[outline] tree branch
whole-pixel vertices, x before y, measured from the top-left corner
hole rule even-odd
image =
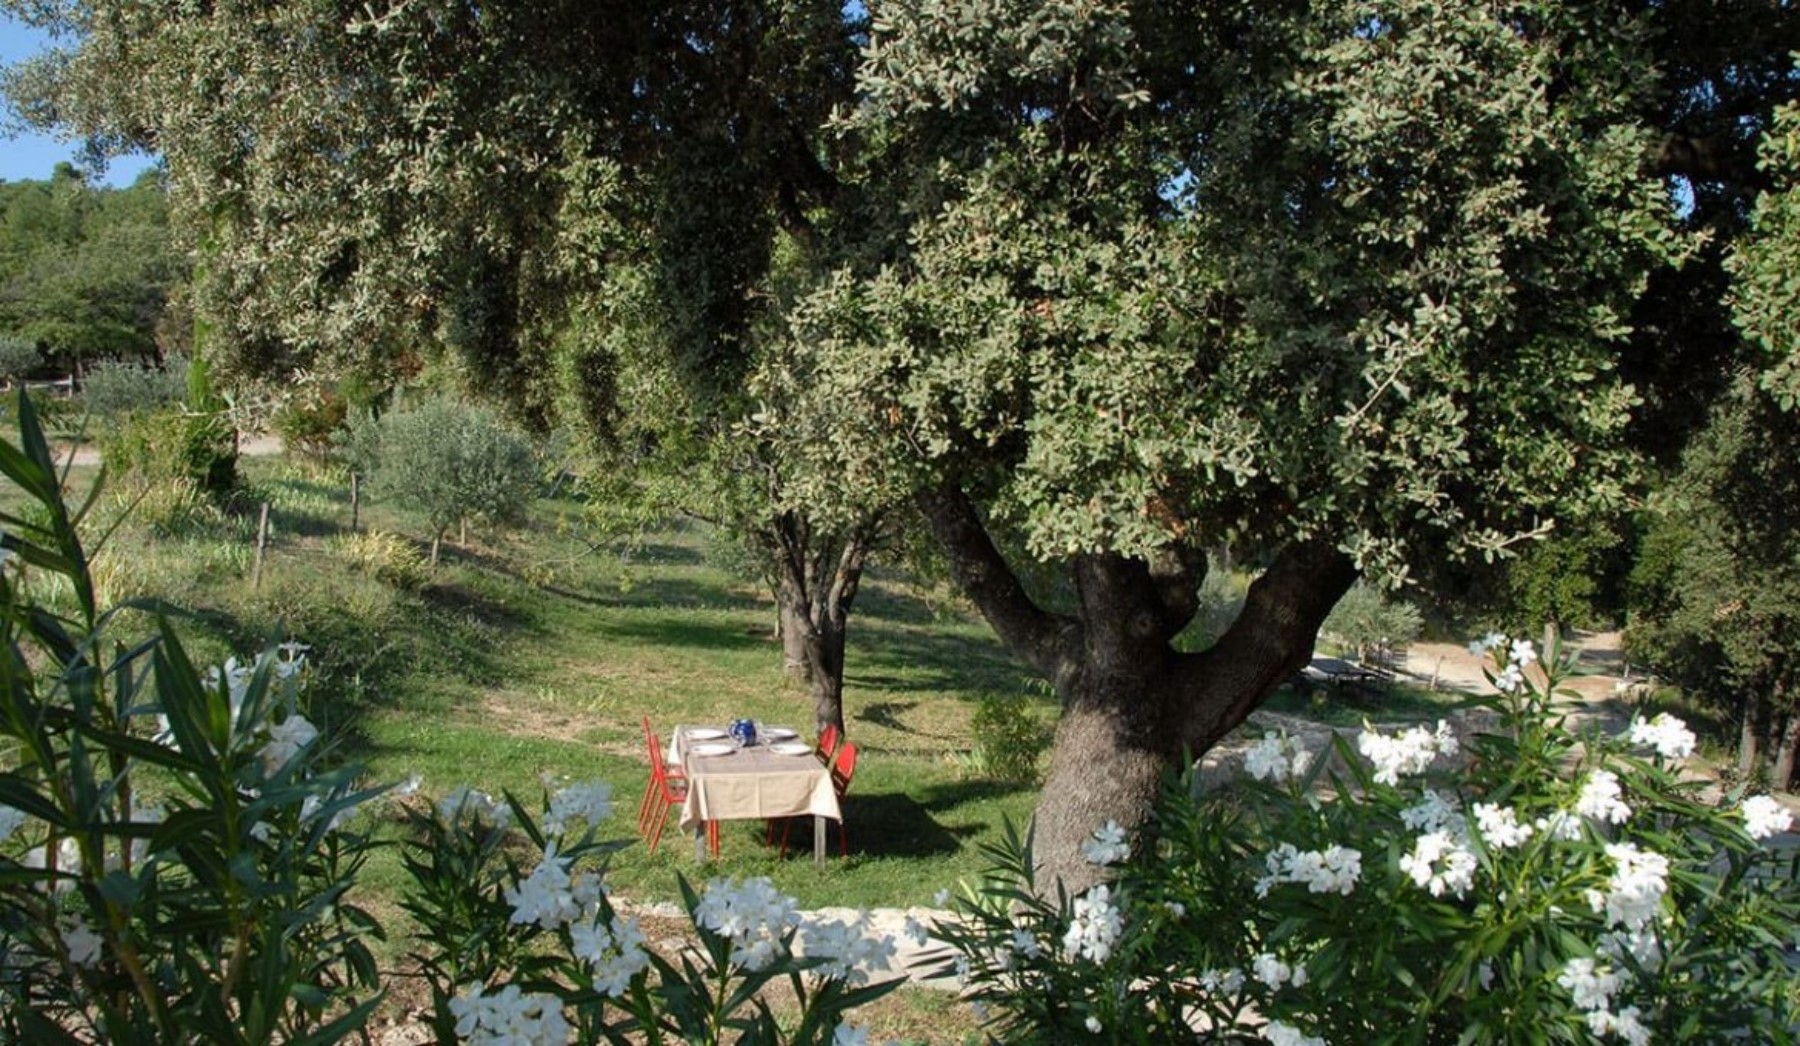
[[[1077,668],[1082,626],[1073,619],[1046,612],[1031,600],[992,540],[965,493],[949,481],[934,489],[927,489],[917,494],[917,505],[949,559],[953,576],[1007,646],[1034,668],[1059,684]]]
[[[1321,623],[1358,576],[1352,561],[1330,542],[1317,540],[1285,547],[1263,574],[1250,586],[1242,612],[1224,636],[1205,652],[1181,656],[1177,677],[1185,684],[1175,709],[1180,740],[1190,751],[1204,751],[1243,721],[1274,689],[1308,663]]]

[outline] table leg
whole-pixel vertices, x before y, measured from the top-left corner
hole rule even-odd
[[[824,864],[826,852],[827,818],[821,815],[815,815],[814,822],[814,838],[815,864]]]

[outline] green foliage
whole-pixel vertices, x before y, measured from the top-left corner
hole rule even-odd
[[[988,878],[963,886],[957,926],[937,928],[967,965],[969,992],[995,1010],[988,1030],[1003,1042],[1202,1042],[1228,1035],[1285,1043],[1545,1042],[1643,1041],[1795,1041],[1800,1013],[1787,958],[1795,944],[1800,895],[1794,856],[1758,841],[1790,818],[1767,796],[1746,801],[1741,790],[1716,800],[1679,763],[1694,741],[1676,720],[1635,721],[1629,735],[1570,734],[1550,701],[1573,662],[1555,666],[1544,691],[1498,664],[1495,679],[1512,687],[1460,746],[1444,727],[1387,737],[1366,729],[1355,750],[1341,737],[1321,753],[1272,733],[1248,755],[1246,780],[1198,795],[1196,775],[1171,782],[1147,831],[1133,839],[1116,825],[1096,826],[1089,859],[1119,866],[1116,879],[1081,896],[1046,898],[1034,887],[1030,846],[1015,837],[991,851],[997,864]]]
[[[163,368],[122,361],[101,361],[88,370],[82,381],[81,395],[88,412],[103,418],[111,418],[135,412],[152,411],[186,401],[188,362],[182,358],[171,358]]]
[[[1363,657],[1376,648],[1403,647],[1417,639],[1423,628],[1423,615],[1410,603],[1392,598],[1378,587],[1360,581],[1343,596],[1326,619],[1321,630]]]
[[[980,775],[996,781],[1033,783],[1038,779],[1040,758],[1051,740],[1051,731],[1038,715],[1027,694],[1014,692],[985,694],[980,697],[971,721],[971,729],[974,736],[973,767]]]
[[[11,562],[0,577],[0,638],[8,647],[0,682],[0,728],[16,756],[0,776],[0,809],[11,841],[0,861],[0,947],[9,957],[0,985],[0,1035],[11,1041],[270,1041],[316,1034],[325,1042],[348,1035],[365,1022],[378,995],[370,943],[381,928],[344,893],[367,856],[368,840],[333,823],[370,793],[356,791],[356,767],[328,767],[296,700],[301,665],[271,652],[249,667],[231,663],[203,678],[165,621],[147,643],[114,643],[119,613],[99,604],[78,530],[82,519],[62,505],[57,476],[32,412],[21,407],[21,444],[0,443],[0,470],[38,503],[34,516],[0,515]],[[20,596],[17,564],[65,578],[74,592],[73,612],[59,616]]]
[[[1606,516],[1595,516],[1574,522],[1566,533],[1562,528],[1522,549],[1517,557],[1506,562],[1500,612],[1514,620],[1542,623],[1555,622],[1559,627],[1597,630],[1615,626],[1623,617],[1626,581],[1636,549],[1634,536],[1624,520]]]
[[[10,382],[25,377],[42,364],[42,358],[35,344],[30,340],[21,336],[0,335],[0,381]]]
[[[0,329],[10,329],[43,346],[51,362],[65,374],[80,364],[103,359],[139,359],[185,345],[184,337],[164,325],[165,306],[186,277],[186,266],[170,232],[165,189],[153,174],[124,189],[91,188],[79,173],[63,164],[50,181],[23,181],[0,184]]]
[[[1760,166],[1774,185],[1758,197],[1752,219],[1752,233],[1738,244],[1729,262],[1733,283],[1731,298],[1734,318],[1741,330],[1762,351],[1760,383],[1784,410],[1800,408],[1800,340],[1794,318],[1800,315],[1800,289],[1791,276],[1800,266],[1800,152],[1800,104],[1781,106],[1760,144]]]
[[[117,419],[99,438],[103,463],[113,474],[132,477],[150,486],[164,483],[185,484],[218,501],[237,489],[237,434],[224,414],[195,413],[180,405],[154,410],[135,410]]]
[[[332,543],[332,550],[354,570],[371,576],[402,591],[417,591],[429,580],[428,564],[416,546],[409,539],[384,531],[370,530],[338,537]]]
[[[1760,703],[1780,714],[1792,711],[1800,700],[1800,507],[1800,466],[1792,450],[1800,436],[1800,415],[1782,409],[1747,376],[1737,381],[1732,398],[1720,404],[1663,490],[1651,500],[1644,547],[1632,576],[1634,610],[1627,636],[1633,657],[1699,697],[1741,716]]]
[[[437,543],[451,526],[476,519],[502,526],[519,521],[537,492],[539,477],[530,445],[503,425],[491,409],[439,399],[383,415],[375,424],[377,434],[371,456],[367,422],[351,429],[350,459],[356,464],[370,466],[371,493],[422,514],[433,531],[433,562],[437,554]]]
[[[318,382],[305,383],[285,399],[270,418],[271,427],[286,449],[316,462],[322,462],[328,458],[346,423],[350,406],[349,402],[332,387]]]

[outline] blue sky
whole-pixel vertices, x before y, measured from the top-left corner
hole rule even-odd
[[[22,135],[11,138],[0,137],[0,180],[48,179],[57,162],[66,161],[74,162],[78,143],[58,141],[43,135]],[[38,52],[49,45],[46,37],[18,23],[6,14],[0,14],[0,64],[8,64]],[[133,156],[113,161],[101,183],[116,186],[128,185],[153,160],[149,157]],[[4,124],[12,122],[10,112],[0,116],[0,136],[4,136]]]

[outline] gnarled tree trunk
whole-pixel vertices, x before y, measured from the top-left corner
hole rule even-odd
[[[805,680],[810,688],[816,729],[834,726],[843,733],[843,679],[848,619],[874,539],[875,525],[857,527],[842,535],[821,534],[797,513],[783,513],[766,532],[766,546],[774,561],[775,587],[784,653],[784,671],[792,678]]]
[[[1034,856],[1040,892],[1080,891],[1106,877],[1079,852],[1092,830],[1110,820],[1131,828],[1143,822],[1157,796],[1162,775],[1181,759],[1203,753],[1240,723],[1278,686],[1307,662],[1319,625],[1356,577],[1350,561],[1327,542],[1296,544],[1284,549],[1251,588],[1239,618],[1212,648],[1194,655],[1175,650],[1171,643],[1193,617],[1207,563],[1197,549],[1172,549],[1150,561],[1106,554],[1080,556],[1073,565],[1080,610],[1072,616],[1047,613],[1027,596],[962,491],[947,486],[920,496],[920,507],[950,559],[953,574],[1010,648],[1053,681],[1064,707],[1034,823]]]
[[[1740,780],[1750,780],[1753,775],[1761,753],[1761,741],[1766,719],[1766,704],[1760,691],[1753,688],[1747,696],[1741,712],[1740,738],[1737,756],[1737,767]]]

